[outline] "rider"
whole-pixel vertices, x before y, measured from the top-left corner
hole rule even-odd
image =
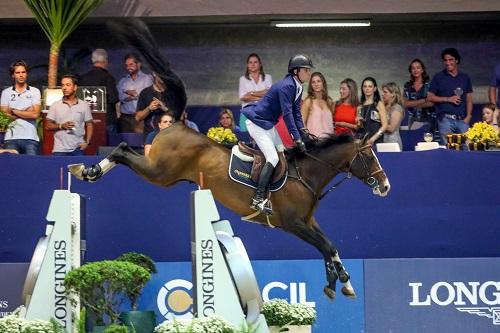
[[[288,74],[281,80],[272,85],[264,97],[255,104],[250,104],[242,108],[242,113],[247,117],[246,124],[249,133],[265,156],[266,162],[261,172],[255,193],[252,199],[251,208],[269,215],[273,213],[268,203],[268,187],[275,167],[279,161],[278,154],[275,147],[283,151],[283,145],[275,126],[281,114],[290,133],[301,152],[306,152],[306,146],[302,139],[308,136],[301,116],[300,107],[303,83],[309,81],[313,64],[308,56],[298,54],[290,58],[288,66]]]

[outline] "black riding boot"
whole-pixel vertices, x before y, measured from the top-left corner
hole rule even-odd
[[[258,183],[257,188],[252,200],[251,209],[259,210],[264,213],[268,215],[272,215],[272,210],[271,206],[267,203],[267,194],[270,181],[274,170],[274,166],[270,163],[266,162],[260,174]]]

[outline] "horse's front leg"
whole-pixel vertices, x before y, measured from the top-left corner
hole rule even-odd
[[[350,282],[350,276],[343,265],[338,254],[338,251],[335,251],[335,255],[334,256],[330,258],[329,263],[331,265],[333,264],[339,279],[342,284],[343,282],[342,292],[344,295],[350,298],[356,298],[356,294]]]
[[[122,142],[104,159],[100,162],[89,167],[86,167],[82,164],[73,164],[68,166],[69,170],[73,176],[80,180],[83,180],[91,182],[95,182],[100,178],[106,173],[116,166],[116,163],[122,163],[127,164],[127,156],[143,157],[134,151],[124,142]]]

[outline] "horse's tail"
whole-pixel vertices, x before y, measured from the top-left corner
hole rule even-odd
[[[187,103],[187,97],[184,84],[177,74],[171,70],[169,62],[164,60],[160,54],[158,45],[145,23],[138,19],[131,19],[124,22],[114,22],[108,23],[122,41],[135,48],[145,61],[155,73],[159,75],[166,85],[167,89],[164,93],[165,100],[169,101],[169,107],[174,113],[176,119],[178,119],[185,108]]]

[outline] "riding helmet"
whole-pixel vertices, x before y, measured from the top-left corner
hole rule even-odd
[[[301,68],[314,68],[314,67],[310,58],[302,54],[299,54],[292,56],[289,61],[288,68],[288,73],[292,73],[294,69]]]

